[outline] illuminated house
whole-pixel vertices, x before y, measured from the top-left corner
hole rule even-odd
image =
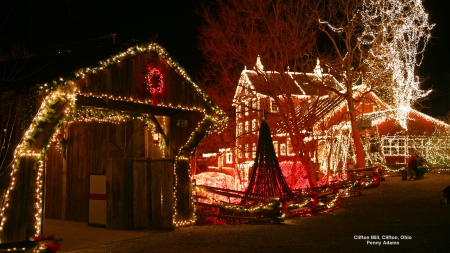
[[[346,122],[346,114],[347,110],[346,101],[342,98],[325,89],[320,89],[321,84],[339,91],[345,90],[340,83],[331,75],[323,72],[318,61],[313,73],[291,72],[287,71],[282,75],[278,72],[264,70],[258,57],[255,70],[244,70],[241,75],[233,101],[236,109],[236,162],[240,172],[246,175],[252,164],[256,150],[256,144],[259,125],[264,113],[273,131],[273,141],[280,163],[289,162],[293,156],[291,141],[283,131],[278,119],[283,112],[278,107],[271,93],[275,88],[266,89],[267,83],[273,82],[278,83],[274,86],[292,85],[293,88],[287,89],[297,107],[296,112],[304,131],[323,137],[316,138],[325,140],[329,130],[333,126]],[[373,92],[366,93],[363,99],[360,98],[363,93],[356,90],[354,99],[359,101],[356,107],[358,115],[390,108],[382,102]],[[346,163],[346,158],[339,163]],[[364,89],[363,84],[358,89]],[[279,94],[280,100],[284,94]]]
[[[285,163],[289,163],[293,156],[291,142],[278,119],[283,112],[278,107],[270,90],[263,88],[272,81],[278,84],[285,82],[294,84],[289,96],[293,97],[297,107],[296,112],[298,118],[302,119],[302,130],[315,135],[317,143],[319,165],[317,169],[339,171],[353,166],[354,156],[350,126],[347,115],[348,111],[346,100],[335,94],[318,89],[313,82],[320,82],[339,91],[344,89],[333,76],[323,72],[318,61],[313,73],[287,72],[281,74],[274,71],[265,71],[258,57],[255,70],[243,70],[235,93],[233,104],[236,109],[236,145],[234,149],[229,149],[227,154],[228,168],[234,167],[238,177],[245,182],[252,167],[256,151],[257,135],[263,114],[271,126],[274,146],[281,166]],[[355,86],[354,97],[358,125],[365,152],[366,166],[372,166],[378,164],[394,164],[403,163],[408,155],[408,148],[407,143],[412,147],[422,151],[424,155],[430,154],[431,144],[427,152],[424,146],[431,138],[430,134],[438,130],[442,133],[450,129],[448,125],[412,109],[409,116],[409,131],[402,130],[395,120],[394,110],[374,93],[366,90],[364,85]],[[438,140],[442,146],[447,145],[444,137]],[[262,83],[261,78],[266,78]],[[277,94],[282,98],[283,94]]]
[[[111,229],[172,228],[195,224],[194,208],[191,197],[189,158],[210,127],[219,121],[226,119],[222,112],[190,78],[182,67],[168,55],[164,48],[154,42],[128,48],[97,63],[77,70],[71,75],[59,78],[47,83],[41,83],[39,96],[42,102],[39,110],[15,151],[15,156],[10,174],[10,182],[3,199],[0,215],[1,243],[16,242],[40,235],[44,218],[82,222]]]
[[[418,151],[422,156],[426,158],[430,165],[439,166],[449,166],[450,162],[450,144],[449,140],[450,130],[450,125],[411,108],[408,113],[407,124],[407,130],[403,129],[396,120],[395,110],[387,110],[364,115],[363,118],[371,122],[373,126],[377,128],[381,138],[381,143],[383,151],[387,164],[405,164],[411,151]]]

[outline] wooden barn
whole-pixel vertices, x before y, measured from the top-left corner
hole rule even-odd
[[[40,108],[15,151],[9,187],[5,192],[0,213],[1,243],[21,241],[40,234],[43,229],[45,219],[55,219],[82,222],[111,229],[171,229],[195,224],[195,212],[191,196],[191,185],[189,160],[196,147],[212,126],[226,119],[225,115],[190,78],[182,67],[168,55],[164,48],[154,42],[129,48],[94,65],[78,70],[71,75],[40,85],[39,103]]]

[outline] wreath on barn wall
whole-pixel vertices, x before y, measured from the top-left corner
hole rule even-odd
[[[149,91],[152,96],[153,102],[153,106],[157,107],[157,101],[162,97],[164,88],[163,76],[159,69],[153,68],[149,69],[148,68],[144,77],[144,83],[146,87],[146,90]]]

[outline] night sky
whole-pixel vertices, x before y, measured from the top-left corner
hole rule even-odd
[[[14,0],[0,0],[0,47],[13,43],[25,45],[33,52],[37,53],[47,50],[55,50],[68,49],[86,41],[96,42],[114,32],[117,42],[127,42],[133,39],[148,41],[157,35],[156,41],[166,48],[171,55],[183,66],[194,79],[201,68],[201,55],[196,45],[197,28],[202,21],[193,10],[200,7],[199,1],[189,0],[180,1],[170,0],[156,0],[146,1],[136,0],[126,1],[86,0],[54,0],[50,1]],[[450,40],[449,36],[450,16],[447,12],[450,8],[450,1],[426,0],[424,5],[430,16],[431,22],[437,24],[432,32],[433,38],[426,51],[425,59],[419,71],[420,76],[426,78],[422,87],[427,89],[431,88],[434,90],[426,101],[422,101],[422,107],[417,107],[422,111],[432,116],[444,116],[450,109],[450,85]]]
[[[424,2],[425,9],[428,11],[431,22],[435,24],[435,26],[432,31],[433,37],[430,44],[427,46],[423,63],[419,70],[419,76],[426,78],[423,84],[423,89],[433,89],[434,91],[429,95],[428,100],[422,102],[423,107],[417,107],[422,111],[432,116],[445,116],[450,110],[450,68],[450,16],[447,10],[450,10],[450,1],[445,1],[429,0]]]

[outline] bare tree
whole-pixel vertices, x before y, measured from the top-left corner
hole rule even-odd
[[[358,167],[365,167],[365,161],[363,148],[356,119],[355,102],[355,86],[364,85],[360,92],[374,91],[381,95],[393,105],[399,108],[406,107],[408,108],[419,98],[427,94],[419,90],[418,79],[415,73],[416,68],[419,64],[418,56],[422,54],[429,37],[429,32],[432,27],[428,23],[428,16],[424,11],[420,0],[375,0],[328,0],[321,2],[316,15],[320,29],[326,39],[322,43],[321,52],[327,52],[321,58],[336,76],[340,75],[342,83],[345,87],[345,92],[330,89],[336,94],[345,98],[347,102]],[[401,118],[406,117],[404,112]]]
[[[231,1],[219,0],[204,8],[201,14],[206,24],[200,29],[200,47],[204,54],[206,65],[204,78],[207,89],[213,98],[232,115],[235,111],[230,106],[241,71],[245,66],[258,70],[254,60],[260,55],[266,69],[278,74],[279,78],[273,78],[268,71],[258,71],[258,85],[274,99],[281,112],[273,118],[282,123],[277,125],[291,137],[294,152],[298,155],[297,159],[306,165],[311,186],[316,184],[312,166],[307,166],[311,162],[310,153],[314,148],[311,142],[306,142],[305,138],[312,139],[305,132],[317,119],[305,120],[299,117],[298,111],[305,111],[304,116],[313,118],[319,114],[305,112],[314,110],[314,105],[319,106],[316,99],[308,109],[293,99],[296,85],[286,70],[310,72],[315,64],[315,58],[319,56],[322,63],[328,67],[328,75],[337,77],[341,86],[334,86],[325,78],[318,82],[309,80],[309,84],[316,87],[317,97],[331,92],[346,101],[348,109],[348,116],[341,119],[350,121],[350,129],[356,156],[356,166],[365,167],[364,151],[357,120],[356,102],[371,90],[379,94],[387,94],[386,98],[395,106],[411,105],[419,97],[426,94],[418,89],[417,77],[414,70],[421,62],[416,57],[421,55],[429,37],[428,17],[423,10],[421,0],[375,0],[325,0],[313,1],[277,0],[267,1],[263,0]],[[406,103],[400,102],[400,91],[407,91]]]
[[[275,115],[269,115],[269,120],[280,122],[277,126],[282,127],[284,132],[288,134],[292,142],[292,148],[296,155],[293,170],[295,169],[295,161],[301,161],[307,168],[309,181],[312,186],[317,185],[311,160],[311,147],[304,140],[309,133],[304,130],[308,129],[307,122],[301,121],[296,110],[299,106],[299,102],[295,100],[294,95],[297,85],[293,79],[286,71],[311,71],[316,63],[315,57],[311,54],[314,50],[318,32],[315,20],[311,17],[312,9],[316,8],[315,1],[281,0],[267,1],[263,0],[240,1],[236,0],[219,0],[205,7],[200,13],[204,20],[205,24],[200,30],[200,48],[204,55],[206,62],[204,77],[206,89],[213,99],[232,116],[235,112],[231,106],[235,90],[242,71],[246,67],[257,70],[261,67],[256,65],[256,60],[259,55],[268,71],[257,71],[257,83],[255,89],[260,89],[273,98],[280,112]],[[271,124],[272,131],[278,131],[272,127],[276,124]]]

